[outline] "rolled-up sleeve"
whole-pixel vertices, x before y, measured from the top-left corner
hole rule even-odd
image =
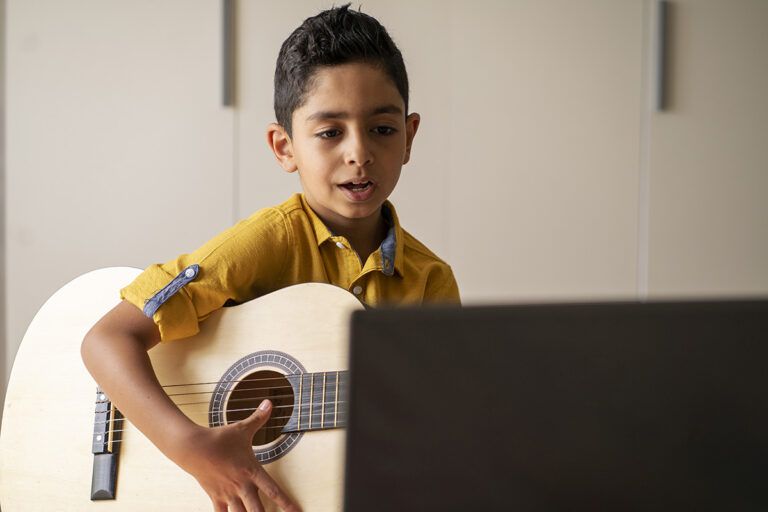
[[[199,330],[199,318],[189,293],[182,287],[178,292],[173,294],[153,313],[152,318],[160,329],[162,341],[187,337],[196,334]],[[164,270],[163,265],[152,264],[129,285],[121,290],[121,298],[127,300],[146,313],[146,305],[149,300],[156,295],[176,277]]]
[[[149,315],[158,326],[163,342],[191,336],[199,332],[199,324],[213,312],[229,302],[240,303],[245,302],[277,287],[290,254],[292,231],[282,212],[273,207],[258,212],[219,235],[191,253],[182,255],[166,263],[151,265],[130,284],[121,290],[121,297]],[[161,293],[162,300],[147,309],[146,305],[167,288],[193,266],[197,274],[172,293]]]

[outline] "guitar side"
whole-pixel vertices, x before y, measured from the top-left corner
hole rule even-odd
[[[116,500],[90,501],[93,456],[91,452],[96,386],[80,359],[79,346],[87,330],[117,302],[117,290],[132,280],[140,271],[126,267],[97,270],[74,280],[49,299],[36,316],[25,335],[11,373],[0,436],[0,504],[5,512],[45,510],[76,511],[103,509],[132,511],[161,502],[166,511],[210,511],[210,500],[195,480],[168,460],[129,422],[124,422],[118,466]],[[237,307],[219,310],[203,323],[198,336],[157,346],[149,354],[162,385],[218,381],[231,365],[257,350],[276,349],[294,356],[309,372],[347,369],[348,313],[363,306],[351,295],[335,286],[312,283],[284,289]],[[307,433],[286,455],[263,466],[305,510],[340,510],[343,475],[343,431],[338,429]],[[189,417],[207,426],[207,411],[191,410]],[[172,392],[184,392],[181,386]]]

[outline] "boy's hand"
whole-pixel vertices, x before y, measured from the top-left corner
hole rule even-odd
[[[215,512],[262,512],[264,507],[259,497],[259,492],[276,503],[286,512],[296,512],[300,510],[260,465],[252,449],[252,439],[257,430],[263,426],[270,416],[272,404],[269,400],[264,400],[253,414],[243,421],[225,426],[213,428],[201,428],[185,441],[174,461],[186,471],[194,476],[212,500]]]

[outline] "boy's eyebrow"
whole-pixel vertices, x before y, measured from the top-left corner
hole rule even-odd
[[[319,111],[310,115],[305,119],[308,121],[312,121],[324,119],[344,119],[350,117],[349,112],[337,111]],[[403,110],[399,106],[392,104],[375,108],[370,115],[387,114],[403,114]]]
[[[392,104],[388,105],[376,108],[372,113],[372,115],[383,114],[403,114],[403,110],[399,106]]]

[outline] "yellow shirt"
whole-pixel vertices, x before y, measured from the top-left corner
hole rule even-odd
[[[224,305],[238,304],[290,285],[307,282],[321,282],[337,285],[355,294],[363,303],[373,306],[384,304],[419,304],[429,301],[459,302],[458,287],[450,267],[400,226],[393,206],[387,201],[383,208],[383,214],[390,224],[389,233],[379,248],[369,256],[364,265],[345,237],[333,235],[307,204],[302,194],[295,194],[281,205],[261,210],[217,236],[192,253],[182,255],[168,263],[151,265],[127,287],[121,290],[121,296],[143,310],[159,327],[162,340],[167,341],[194,335],[199,331],[199,322]]]

